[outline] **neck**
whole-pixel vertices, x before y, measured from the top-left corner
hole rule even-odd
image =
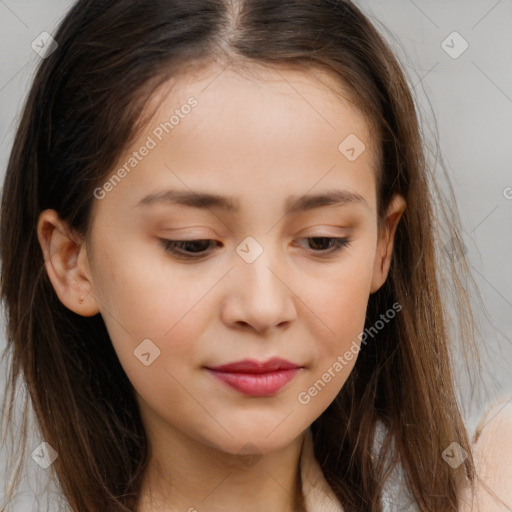
[[[172,512],[176,511],[199,512],[221,512],[240,510],[247,512],[254,512],[264,510],[270,512],[298,512],[304,510],[302,495],[300,473],[300,458],[304,437],[303,433],[279,451],[262,455],[261,458],[252,460],[235,454],[226,453],[212,447],[199,443],[166,425],[166,434],[148,435],[150,439],[151,454],[141,493],[140,504],[137,512]]]

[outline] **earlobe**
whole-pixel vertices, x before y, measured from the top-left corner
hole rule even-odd
[[[99,312],[98,306],[93,294],[92,280],[87,263],[85,242],[73,233],[55,210],[47,209],[40,214],[37,226],[37,235],[43,254],[47,273],[55,291],[60,300],[66,307],[74,312],[83,316],[93,316]]]
[[[397,194],[393,196],[387,211],[386,217],[382,231],[379,235],[375,258],[370,292],[374,293],[379,290],[386,280],[389,270],[393,251],[394,239],[398,224],[407,206],[404,198]]]

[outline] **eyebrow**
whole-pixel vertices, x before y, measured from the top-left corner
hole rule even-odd
[[[157,193],[147,195],[136,204],[136,208],[159,204],[180,205],[193,208],[204,209],[208,209],[212,208],[229,212],[238,212],[240,208],[239,202],[236,198],[203,192],[184,191],[174,190],[168,190]],[[321,207],[334,206],[340,206],[348,204],[360,204],[369,208],[367,201],[360,194],[347,190],[332,189],[319,193],[300,196],[289,196],[286,201],[285,211],[289,214],[295,214]]]

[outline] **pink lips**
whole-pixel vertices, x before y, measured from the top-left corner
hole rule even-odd
[[[250,360],[245,360],[209,368],[207,368],[212,375],[229,386],[245,394],[252,396],[268,396],[274,394],[278,391],[292,379],[299,370],[301,366],[279,358],[273,358],[267,361],[261,362]]]

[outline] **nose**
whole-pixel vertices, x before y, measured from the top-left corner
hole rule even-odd
[[[286,267],[278,262],[278,254],[271,255],[269,250],[264,249],[263,253],[252,263],[240,261],[228,277],[229,281],[228,290],[222,308],[222,321],[231,328],[251,328],[261,334],[271,330],[275,327],[286,328],[296,319],[297,315],[295,302],[297,297],[293,292],[293,285],[286,282],[290,272],[286,272]]]

